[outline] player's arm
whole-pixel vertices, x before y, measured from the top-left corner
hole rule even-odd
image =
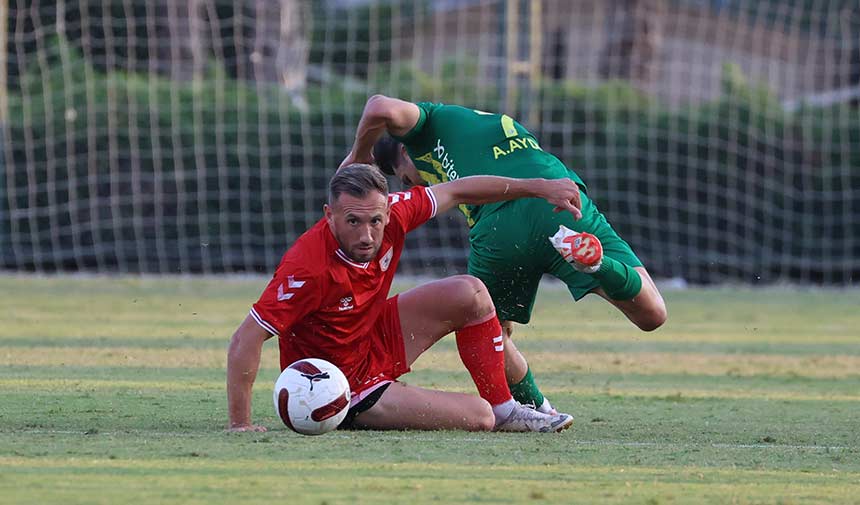
[[[578,185],[568,178],[554,179],[517,179],[493,176],[471,176],[432,186],[432,190],[436,200],[438,214],[461,204],[470,204],[477,205],[524,198],[543,198],[555,206],[555,212],[570,211],[578,221],[582,216],[580,194]]]
[[[262,346],[265,341],[273,335],[264,329],[249,315],[234,333],[229,346],[227,364],[227,386],[229,427],[229,431],[266,431],[265,427],[251,424],[251,394],[260,363]]]
[[[339,166],[343,167],[353,163],[372,163],[372,149],[376,141],[386,132],[396,136],[402,136],[409,132],[419,121],[420,113],[418,106],[413,103],[381,95],[374,95],[368,99],[358,125],[353,146],[349,154]]]

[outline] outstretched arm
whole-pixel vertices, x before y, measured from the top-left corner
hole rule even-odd
[[[380,95],[374,95],[369,98],[366,104],[356,131],[354,144],[349,154],[339,166],[343,167],[353,163],[372,163],[372,149],[375,143],[386,131],[393,135],[405,135],[416,125],[420,117],[419,108],[413,103]]]
[[[570,211],[578,221],[582,216],[580,194],[578,185],[568,178],[554,179],[517,179],[493,176],[469,176],[446,183],[434,185],[432,189],[437,201],[437,214],[461,204],[470,204],[477,205],[531,197],[542,198],[556,206],[555,212]]]
[[[259,367],[263,342],[273,336],[265,330],[249,315],[236,331],[233,336],[228,350],[227,371],[227,390],[229,423],[228,430],[233,431],[266,431],[265,427],[251,424],[251,392]]]

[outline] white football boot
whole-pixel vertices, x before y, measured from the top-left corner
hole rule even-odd
[[[543,403],[534,409],[542,413],[552,415],[556,415],[559,413],[551,404],[547,398],[544,398]]]
[[[532,408],[517,403],[512,411],[504,420],[498,420],[494,429],[495,431],[516,432],[539,432],[543,433],[556,432],[560,432],[570,427],[573,423],[573,417],[567,414],[557,414],[553,415],[540,412]]]

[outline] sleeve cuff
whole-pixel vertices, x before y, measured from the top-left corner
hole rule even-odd
[[[279,336],[278,331],[272,325],[267,322],[258,314],[256,310],[252,307],[250,311],[250,314],[255,321],[264,329],[274,336]]]
[[[437,206],[437,201],[434,193],[430,187],[423,187],[431,203],[431,211],[430,215],[428,219],[432,219],[436,216],[438,207]]]
[[[420,105],[418,105],[419,111],[419,118],[415,125],[408,132],[402,136],[391,136],[396,140],[402,142],[407,141],[420,133],[427,119],[427,113],[425,109]]]

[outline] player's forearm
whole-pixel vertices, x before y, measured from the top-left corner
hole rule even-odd
[[[581,199],[578,186],[570,178],[550,179],[518,179],[490,176],[471,176],[435,186],[434,192],[437,199],[438,213],[444,212],[458,204],[472,204],[477,205],[523,198],[542,198],[554,205],[556,211],[570,211],[576,219],[581,219]]]
[[[234,335],[228,352],[227,377],[228,412],[230,428],[251,425],[251,393],[259,366],[261,353],[261,347],[241,340]]]
[[[470,176],[455,181],[451,183],[456,204],[471,204],[476,205],[525,198],[547,198],[548,194],[546,179],[520,179],[492,176]]]

